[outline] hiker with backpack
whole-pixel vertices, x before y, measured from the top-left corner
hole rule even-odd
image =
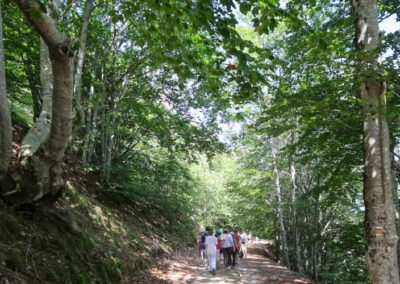
[[[233,234],[232,235],[234,242],[234,249],[232,255],[232,267],[235,267],[236,265],[236,259],[238,254],[240,250],[241,244],[241,239],[237,229],[235,229]]]
[[[220,267],[221,259],[222,251],[221,253],[222,247],[222,230],[220,229],[218,229],[215,235],[217,239],[217,269],[221,268]]]
[[[232,257],[233,253],[235,250],[234,241],[232,235],[230,234],[228,229],[224,229],[224,233],[222,235],[222,246],[221,244],[222,251],[224,258],[224,264],[226,268],[232,266]]]
[[[208,232],[209,228],[207,227],[206,226],[206,230],[200,233],[200,237],[198,243],[199,241],[199,253],[202,260],[206,260],[207,258],[205,251],[205,242],[206,238],[209,234]]]

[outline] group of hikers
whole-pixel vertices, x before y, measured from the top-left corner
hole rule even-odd
[[[235,229],[231,234],[228,228],[216,230],[215,235],[213,229],[206,226],[206,230],[200,234],[199,243],[199,252],[203,260],[207,260],[207,268],[214,276],[218,267],[218,270],[221,266],[222,256],[223,258],[223,264],[225,268],[234,268],[237,263],[237,258],[241,259],[247,256],[247,244],[249,239],[245,232],[239,232],[239,229]]]

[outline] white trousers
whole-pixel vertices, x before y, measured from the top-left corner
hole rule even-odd
[[[216,254],[208,254],[209,269],[212,270],[216,270]]]

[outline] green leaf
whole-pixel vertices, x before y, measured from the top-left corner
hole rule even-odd
[[[244,14],[245,15],[250,11],[252,7],[250,3],[246,2],[244,2],[240,4],[240,12]]]

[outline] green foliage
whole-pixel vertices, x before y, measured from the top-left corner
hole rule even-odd
[[[232,210],[229,205],[230,203],[230,197],[226,191],[227,185],[235,170],[234,160],[230,156],[223,154],[215,156],[212,160],[208,161],[204,156],[200,157],[197,164],[191,164],[190,171],[193,176],[196,186],[192,199],[193,206],[196,210],[195,212],[196,216],[203,228],[210,225],[221,227],[228,225],[234,225],[235,221],[232,217]]]
[[[31,88],[39,89],[39,36],[31,30],[28,26],[25,19],[20,15],[17,7],[6,2],[6,5],[2,4],[3,9],[4,35],[6,77],[8,97],[11,105],[11,110],[13,118],[16,122],[26,125],[32,125],[33,109],[33,105],[31,93]]]
[[[364,237],[361,219],[363,212],[361,191],[362,187],[362,105],[354,95],[353,85],[354,75],[353,34],[349,6],[327,1],[288,1],[287,14],[297,13],[300,21],[286,21],[274,34],[271,41],[264,41],[264,45],[273,50],[275,71],[270,77],[268,91],[260,102],[252,106],[251,111],[244,112],[248,124],[238,142],[238,172],[229,189],[236,202],[234,213],[242,222],[244,227],[257,229],[258,234],[281,241],[277,207],[282,213],[290,260],[294,269],[300,268],[314,278],[324,283],[364,283],[367,279],[364,256]],[[314,266],[311,259],[317,255],[321,258],[318,267]],[[278,254],[282,259],[282,243],[278,242]],[[275,162],[271,156],[272,151],[278,152]],[[277,194],[277,180],[278,175],[281,189]],[[296,245],[299,245],[300,260],[296,255]],[[278,173],[274,172],[274,163],[277,163]],[[278,194],[282,201],[280,205],[276,200]],[[348,238],[353,234],[353,240]]]
[[[33,124],[32,115],[32,107],[30,103],[28,104],[30,105],[25,105],[22,103],[17,102],[19,101],[13,101],[10,108],[12,118],[13,122],[26,126],[29,126]]]
[[[75,131],[69,157],[78,168],[81,159],[85,173],[102,176],[105,187],[96,192],[97,202],[90,195],[71,190],[61,202],[60,207],[67,206],[64,218],[50,212],[30,223],[0,208],[0,264],[17,271],[32,271],[34,264],[43,268],[42,274],[48,281],[86,283],[97,281],[107,283],[121,282],[127,270],[143,267],[148,261],[124,251],[143,251],[151,255],[157,251],[168,251],[175,240],[190,242],[200,226],[238,226],[260,237],[278,240],[277,249],[281,257],[282,230],[286,230],[290,262],[293,269],[301,270],[323,283],[362,283],[367,281],[364,257],[364,236],[362,232],[362,167],[363,163],[362,112],[363,104],[354,95],[354,81],[372,74],[353,69],[357,59],[353,51],[353,20],[349,4],[339,1],[216,0],[97,1],[90,20],[85,64],[82,76],[82,105],[85,115],[84,125],[74,119]],[[39,89],[39,36],[30,29],[14,5],[4,5],[4,35],[8,92],[14,122],[31,126],[35,95]],[[387,83],[388,118],[394,144],[399,140],[400,89],[398,82],[400,66],[400,33],[384,34],[381,54],[391,51],[381,63]],[[70,34],[73,48],[78,49],[85,2],[61,1],[60,14],[53,13],[59,27]],[[223,145],[219,136],[221,124],[230,120],[241,122],[242,132],[228,145]],[[398,1],[379,1],[381,19],[397,12]],[[161,242],[158,248],[146,242],[146,231],[153,232]],[[21,256],[28,243],[32,252],[28,261]],[[84,225],[85,231],[75,234],[72,224]],[[279,225],[278,208],[282,215],[283,228]],[[230,154],[220,154],[229,148]],[[10,248],[11,239],[17,244]],[[37,232],[28,231],[32,226]]]
[[[338,233],[331,241],[327,240],[330,247],[330,252],[326,257],[330,260],[325,263],[331,263],[332,267],[328,267],[325,271],[335,271],[335,273],[331,273],[327,272],[326,275],[322,275],[322,276],[326,283],[368,283],[365,261],[363,257],[365,252],[365,244],[363,227],[361,221],[358,223],[348,223],[347,220],[343,220],[342,223],[338,229]],[[360,219],[364,216],[359,216]]]

